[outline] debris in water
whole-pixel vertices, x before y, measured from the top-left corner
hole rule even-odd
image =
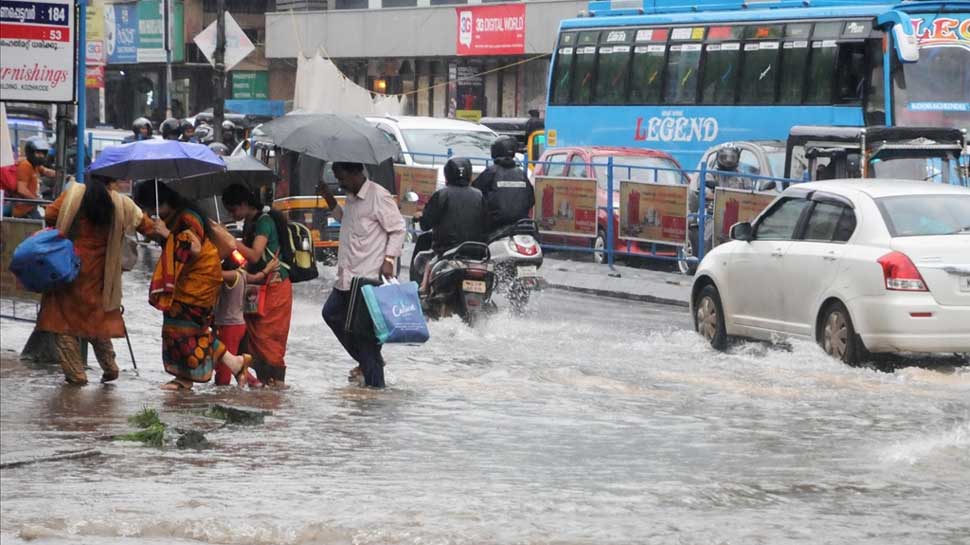
[[[211,418],[222,420],[229,424],[254,425],[260,425],[264,423],[264,417],[273,414],[268,411],[263,411],[248,409],[244,409],[218,404],[216,404],[209,407],[204,416]]]
[[[128,418],[129,423],[141,429],[140,431],[114,436],[114,440],[141,442],[149,446],[160,447],[164,444],[166,425],[162,423],[156,410],[147,407],[138,413]]]
[[[189,430],[179,437],[176,442],[177,449],[188,449],[201,450],[211,448],[211,444],[207,439],[203,433],[195,430]]]

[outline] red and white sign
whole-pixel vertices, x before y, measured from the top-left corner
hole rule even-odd
[[[86,65],[85,84],[86,88],[101,89],[105,87],[104,80],[105,70],[103,65]]]
[[[0,0],[0,88],[3,100],[23,102],[74,102],[77,73],[75,66],[76,28],[74,0]]]
[[[456,48],[458,56],[512,55],[525,53],[525,17],[526,5],[522,3],[509,4],[470,6],[456,8],[457,22],[457,39]]]
[[[86,42],[86,65],[100,65],[105,64],[106,57],[105,54],[104,42],[101,40],[90,40]]]

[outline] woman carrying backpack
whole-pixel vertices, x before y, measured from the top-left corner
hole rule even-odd
[[[45,210],[45,221],[71,239],[80,258],[80,272],[72,283],[43,295],[36,330],[52,334],[55,351],[68,383],[82,385],[88,382],[81,354],[79,338],[87,341],[92,347],[102,371],[101,383],[117,380],[119,374],[111,339],[124,337],[124,325],[121,314],[122,274],[121,258],[124,233],[136,231],[148,236],[154,233],[154,223],[132,200],[116,191],[117,181],[98,176],[90,176],[86,184],[71,183]]]
[[[286,370],[285,357],[292,310],[292,286],[289,276],[288,264],[284,262],[281,242],[286,235],[284,218],[277,212],[264,209],[260,199],[243,185],[233,184],[224,191],[222,198],[223,203],[234,219],[245,221],[243,242],[237,244],[237,248],[247,261],[249,272],[254,273],[261,270],[275,257],[282,260],[278,271],[265,281],[259,289],[264,292],[259,296],[262,308],[255,312],[247,312],[245,316],[247,328],[245,345],[254,357],[254,368],[260,381],[269,386],[284,386]]]
[[[152,277],[149,292],[149,303],[164,313],[162,332],[162,358],[165,371],[174,376],[173,380],[161,386],[162,390],[190,390],[195,383],[207,382],[212,378],[215,362],[222,362],[231,370],[240,386],[247,384],[247,373],[252,357],[247,354],[234,355],[218,340],[212,329],[215,307],[223,284],[221,258],[212,236],[212,229],[205,214],[172,189],[155,182],[144,182],[136,188],[136,200],[143,208],[155,210],[164,223],[156,226],[156,232],[164,238],[162,251]]]

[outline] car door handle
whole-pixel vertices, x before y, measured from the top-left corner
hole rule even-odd
[[[837,259],[835,252],[830,252],[822,258],[827,261],[836,261]]]
[[[773,257],[779,257],[777,258],[783,257],[784,253],[782,249],[774,249],[776,250],[772,251],[770,255]]]

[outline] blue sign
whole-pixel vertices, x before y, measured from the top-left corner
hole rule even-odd
[[[105,44],[107,64],[121,64],[136,63],[139,37],[137,7],[137,3],[127,4],[106,4],[104,12],[105,16]]]
[[[250,115],[279,117],[285,114],[284,101],[280,100],[248,99],[226,99],[225,104],[226,110],[235,113]]]

